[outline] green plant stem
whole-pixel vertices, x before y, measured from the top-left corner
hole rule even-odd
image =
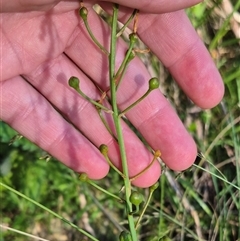
[[[108,113],[111,113],[111,110],[95,101],[86,95],[79,89],[78,93],[84,98],[91,103],[97,107],[102,109],[104,111]]]
[[[79,85],[80,87],[80,82],[78,78],[74,76],[72,76],[69,80],[69,86],[70,86],[76,90],[82,97],[92,104],[96,106],[96,108],[99,108],[108,113],[111,113],[112,111],[103,105],[101,104],[89,97],[85,94],[83,92],[80,88]]]
[[[109,196],[110,196],[116,199],[120,202],[121,202],[125,201],[121,199],[121,198],[114,194],[109,192],[105,189],[101,187],[95,183],[91,180],[89,180],[91,179],[87,180],[87,184],[88,183],[94,187],[95,188],[108,195]]]
[[[16,194],[16,195],[20,196],[25,199],[48,212],[57,218],[63,221],[79,231],[80,232],[91,239],[91,240],[96,241],[100,241],[94,237],[68,220],[56,213],[49,209],[43,205],[37,202],[23,194],[12,188],[6,184],[5,184],[1,182],[0,181],[0,185]]]
[[[130,43],[128,50],[123,61],[116,74],[115,78],[117,81],[118,79],[116,88],[118,89],[118,88],[125,73],[128,65],[132,59],[131,57],[130,59],[130,55],[132,54],[134,43]]]
[[[154,191],[150,191],[148,197],[147,201],[146,201],[142,210],[138,219],[136,223],[135,228],[138,229],[139,225],[146,210],[149,204],[152,197]]]
[[[134,107],[139,103],[146,97],[147,97],[147,95],[153,90],[148,89],[144,95],[143,95],[137,100],[121,112],[119,115],[121,117],[127,113],[128,111]]]
[[[214,176],[219,179],[235,188],[240,191],[240,187],[239,187],[226,179],[225,177],[222,177],[202,167],[196,164],[194,164],[192,165],[200,169],[201,170],[202,170]]]
[[[166,178],[165,174],[163,175],[161,175],[160,184],[160,210],[164,210],[164,205],[165,189],[165,184]],[[162,232],[162,228],[164,225],[163,216],[163,212],[160,212],[159,215],[158,233],[158,236],[161,236]]]
[[[154,156],[152,160],[148,166],[144,168],[144,169],[134,176],[130,178],[130,180],[131,182],[135,180],[150,168],[157,159],[159,156],[160,158],[160,154],[158,156],[156,153],[160,153],[161,152],[159,151],[155,153]]]
[[[133,241],[137,241],[137,236],[135,228],[134,221],[132,214],[131,214],[133,210],[132,205],[132,204],[129,199],[129,198],[131,194],[131,183],[129,179],[129,175],[125,148],[122,130],[121,125],[121,118],[119,117],[117,103],[116,94],[115,71],[116,44],[117,39],[116,35],[117,27],[118,5],[114,3],[113,8],[112,28],[111,35],[110,51],[109,60],[109,71],[110,83],[111,99],[113,111],[113,117],[117,135],[121,158],[124,177],[124,181],[126,201],[126,205],[128,216],[128,221],[131,234],[132,238]]]
[[[118,169],[117,170],[117,166],[116,168],[115,166],[109,158],[107,154],[103,154],[104,156],[104,157],[110,166],[112,169],[113,167],[113,171],[114,169],[123,179],[125,177],[123,173]]]
[[[115,135],[109,126],[106,120],[102,114],[102,109],[101,108],[97,108],[99,116],[102,122],[109,133],[117,142],[117,139]]]
[[[90,36],[93,41],[99,48],[102,52],[108,56],[109,54],[109,52],[101,45],[92,32],[87,20],[83,20],[86,28]]]
[[[135,9],[134,10],[129,18],[125,23],[121,29],[120,29],[116,35],[117,38],[120,37],[127,27],[134,17],[135,17],[139,10]]]
[[[5,229],[9,231],[10,231],[26,236],[29,238],[34,239],[38,241],[49,241],[49,240],[38,237],[39,236],[32,235],[28,233],[15,229],[5,226],[1,224],[0,223],[0,228]]]
[[[200,168],[201,166],[204,162],[205,161],[205,157],[207,157],[209,156],[211,151],[213,150],[214,146],[216,146],[217,142],[226,135],[226,134],[233,126],[237,125],[240,121],[240,116],[238,116],[238,117],[234,119],[234,120],[221,130],[221,132],[217,134],[217,135],[208,147],[206,151],[205,150],[204,155],[201,159],[198,165],[196,166],[199,167],[199,169],[205,170],[204,168]],[[198,169],[197,170],[196,168],[195,175],[197,175]]]
[[[227,26],[228,26],[231,19],[233,15],[240,7],[240,1],[236,1],[236,3],[231,14],[227,16],[227,17],[221,27],[217,32],[214,37],[209,46],[209,50],[211,50],[215,48],[216,48],[217,45],[220,39],[221,41],[226,34],[227,34],[228,30]]]

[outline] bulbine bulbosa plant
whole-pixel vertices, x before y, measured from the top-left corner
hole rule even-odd
[[[115,198],[125,206],[125,212],[128,228],[123,230],[119,235],[119,240],[124,241],[137,241],[138,240],[137,230],[146,209],[149,203],[154,190],[158,187],[158,183],[149,188],[149,194],[147,200],[144,200],[143,196],[140,192],[133,189],[132,185],[132,181],[142,175],[159,158],[161,154],[159,150],[153,150],[153,158],[149,165],[134,176],[130,176],[127,163],[128,163],[122,128],[122,124],[128,111],[133,108],[154,90],[159,89],[159,83],[156,77],[149,80],[149,85],[145,93],[138,99],[132,103],[126,108],[122,110],[118,107],[117,96],[118,89],[124,77],[124,75],[132,59],[134,59],[136,52],[145,52],[145,50],[138,50],[136,44],[138,40],[137,34],[138,10],[134,10],[130,17],[123,26],[119,27],[118,22],[118,15],[119,7],[117,4],[113,4],[112,16],[110,17],[111,26],[110,45],[108,50],[96,39],[88,23],[88,11],[82,2],[79,11],[79,15],[82,19],[85,25],[87,31],[92,40],[105,55],[108,60],[109,82],[109,88],[104,90],[99,88],[99,99],[93,99],[87,96],[81,89],[81,79],[80,81],[76,75],[69,78],[69,86],[75,89],[80,94],[80,98],[84,98],[96,107],[96,111],[99,113],[99,117],[108,131],[117,142],[121,158],[121,168],[119,169],[116,167],[109,157],[108,152],[108,146],[104,143],[99,146],[99,150],[109,164],[121,177],[123,181],[123,187],[121,193],[125,193],[120,197],[115,194],[109,193],[98,186],[83,173],[80,174],[80,180],[93,185],[97,188],[108,194],[113,198]],[[133,31],[129,34],[128,45],[129,45],[122,62],[117,69],[116,64],[116,54],[118,38],[123,34],[131,21],[133,21]],[[110,115],[114,125],[109,125],[109,122],[105,116]]]

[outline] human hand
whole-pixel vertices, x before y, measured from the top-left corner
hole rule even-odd
[[[34,1],[22,1],[22,5],[6,0],[2,3],[1,24],[2,35],[1,42],[1,119],[6,122],[20,133],[77,172],[86,172],[90,178],[97,179],[101,178],[107,174],[109,167],[97,148],[103,143],[108,145],[110,157],[118,167],[120,160],[116,143],[105,128],[96,112],[95,107],[82,98],[68,86],[68,79],[72,76],[79,76],[81,89],[93,99],[99,99],[99,92],[93,83],[91,79],[104,90],[108,87],[108,69],[106,56],[100,52],[90,39],[76,11],[79,7],[79,1],[58,2],[46,0],[40,5],[34,5]],[[184,12],[175,10],[182,9],[198,2],[188,0],[171,4],[167,1],[141,2],[118,0],[119,4],[140,9],[138,28],[138,35],[142,40],[156,55],[170,71],[180,86],[193,101],[202,108],[211,108],[221,100],[223,93],[223,85],[219,74],[207,51],[191,25]],[[142,134],[154,150],[160,150],[164,161],[169,167],[175,170],[182,170],[188,168],[194,161],[197,153],[195,143],[184,127],[174,110],[160,92],[154,91],[137,106],[126,114],[129,119]],[[119,107],[123,109],[141,96],[148,89],[149,74],[140,60],[136,58],[132,62],[119,89],[118,99]],[[130,175],[135,175],[148,165],[152,159],[151,155],[128,127],[124,126],[124,132]],[[89,16],[89,23],[99,41],[107,47],[109,42],[109,27],[91,10]],[[149,186],[157,180],[160,174],[160,166],[156,161],[150,169],[134,181],[135,185],[143,187]],[[120,63],[126,49],[125,44],[120,41],[117,58]],[[122,8],[121,16],[122,20],[130,12],[128,8]],[[92,4],[86,1],[85,5],[89,10]],[[109,7],[108,3],[104,3],[105,9]]]

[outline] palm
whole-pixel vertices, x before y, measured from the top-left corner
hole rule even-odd
[[[63,1],[49,11],[2,14],[1,26],[3,35],[1,40],[3,45],[2,54],[1,88],[3,88],[1,102],[1,118],[32,141],[73,169],[80,172],[86,172],[92,178],[100,178],[107,174],[108,166],[99,152],[92,144],[98,146],[104,143],[109,144],[110,156],[118,164],[119,157],[114,140],[104,127],[93,106],[82,99],[68,87],[68,78],[73,75],[79,76],[85,93],[95,99],[99,97],[99,93],[95,85],[90,81],[89,77],[103,89],[107,88],[107,59],[90,40],[77,15],[78,2]],[[138,32],[142,39],[170,70],[180,85],[193,101],[205,108],[209,108],[219,102],[223,93],[223,86],[219,75],[209,55],[183,12],[179,11],[173,13],[158,15],[140,14]],[[160,149],[164,160],[168,166],[176,170],[186,169],[194,160],[196,153],[196,146],[166,99],[158,91],[150,95],[135,108],[128,113],[128,117],[155,150]],[[119,89],[118,101],[124,108],[142,95],[148,87],[149,74],[140,60],[134,58],[125,79],[133,81],[123,81]],[[130,156],[129,168],[131,176],[138,173],[151,162],[151,158],[143,145],[129,129],[124,128],[127,152]],[[89,21],[98,39],[107,47],[109,39],[109,28],[97,17],[91,14]],[[155,182],[160,173],[160,166],[156,163],[134,183],[141,186],[148,186]],[[81,131],[82,135],[59,115],[55,107],[73,124]],[[125,54],[126,46],[118,44],[118,52],[117,59]],[[126,4],[137,4],[128,0]]]
[[[74,11],[74,9],[67,12],[60,13],[60,8],[54,14],[54,9],[50,12],[35,12],[12,14],[3,14],[2,22],[3,40],[7,44],[3,49],[3,56],[5,56],[3,67],[4,70],[2,80],[21,74],[28,74],[38,66],[47,60],[53,59],[63,53],[78,23],[78,19]]]

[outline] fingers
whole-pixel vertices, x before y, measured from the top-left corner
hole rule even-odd
[[[131,1],[125,0],[117,0],[112,1],[108,1],[110,2],[117,3],[124,6],[129,7],[133,9],[139,9],[140,11],[152,13],[162,13],[171,12],[186,8],[194,5],[202,1],[200,0],[194,0],[174,1],[167,1],[163,0],[159,1],[152,1],[144,0],[140,1],[136,0]]]
[[[140,13],[138,16],[138,24],[137,33],[141,39],[162,62],[169,70],[179,85],[192,101],[202,108],[211,108],[218,104],[222,99],[224,92],[224,87],[222,79],[209,53],[190,22],[183,10],[170,13],[162,14],[150,14]],[[125,22],[130,13],[129,9],[121,7],[121,11],[119,15],[120,20]],[[111,11],[111,6],[107,4],[102,5],[108,12]]]
[[[145,12],[158,13],[168,12],[186,8],[194,5],[202,1],[200,0],[189,0],[170,2],[165,0],[157,1],[152,1],[150,2],[146,0],[139,1],[135,0],[134,1],[120,0],[108,1],[110,2],[117,3],[124,6],[129,7],[134,9],[135,8]],[[51,9],[60,2],[61,5],[61,0],[45,0],[40,2],[37,0],[24,0],[20,2],[18,1],[14,1],[2,0],[0,12],[15,12],[38,11],[46,11]],[[64,1],[64,5],[77,6],[78,0],[73,1]],[[95,1],[85,1],[88,2],[97,2]]]
[[[139,16],[139,24],[138,33],[143,42],[150,48],[169,70],[180,86],[190,98],[193,101],[199,106],[203,108],[210,108],[219,103],[223,96],[224,92],[224,86],[220,75],[211,57],[189,21],[186,15],[182,10],[177,12],[159,15],[148,15],[144,14]]]
[[[87,76],[83,73],[65,56],[62,55],[58,58],[48,62],[44,65],[40,66],[37,70],[26,76],[29,81],[58,109],[63,113],[66,118],[84,134],[88,139],[92,143],[97,147],[103,144],[107,145],[109,150],[109,157],[117,167],[121,168],[121,163],[118,145],[114,138],[107,130],[102,122],[96,109],[93,105],[83,98],[74,90],[68,86],[68,80],[72,75],[77,76],[80,80],[80,88],[85,94],[95,100],[99,100],[101,95],[101,94],[93,83],[89,80]],[[124,122],[122,122],[122,126],[130,176],[134,176],[140,172],[149,165],[153,158],[153,157],[143,144]],[[145,187],[149,186],[155,183],[159,177],[160,173],[160,164],[156,161],[150,169],[133,182],[134,185]],[[110,113],[103,113],[104,116],[110,127],[113,129],[113,121]],[[96,169],[92,171],[96,174]],[[91,70],[91,65],[89,65],[89,69]],[[93,160],[97,163],[97,159]],[[70,140],[64,140],[67,142]],[[89,168],[89,174],[91,171]]]
[[[138,26],[137,33],[141,39],[162,62],[169,70],[179,85],[193,102],[202,108],[212,108],[220,102],[224,93],[224,85],[221,77],[209,53],[190,22],[184,11],[178,11],[176,12],[161,14],[145,14],[140,12],[138,19]],[[129,13],[129,9],[121,9],[124,11],[120,13],[120,19],[124,22]],[[106,4],[104,5],[109,11],[110,6]]]
[[[78,172],[84,172],[88,174],[90,178],[99,179],[103,177],[108,173],[109,167],[97,149],[82,135],[65,120],[61,117],[45,98],[24,80],[20,77],[16,77],[0,83],[1,93],[0,105],[1,107],[1,119],[6,122],[16,130],[37,145],[48,152],[55,157],[63,162],[64,164]]]
[[[170,167],[176,170],[182,170],[187,168],[194,162],[196,155],[196,145],[185,129],[178,117],[168,102],[159,91],[155,91],[126,114],[135,127],[141,132],[153,149],[161,151],[164,162]],[[96,48],[85,32],[84,27],[80,26],[79,33],[75,33],[74,37],[66,52],[74,62],[104,90],[108,87],[108,74],[107,57]],[[148,88],[148,81],[150,78],[149,74],[141,61],[136,57],[131,63],[126,73],[126,75],[118,90],[118,103],[120,108],[124,109],[144,94]],[[109,28],[90,11],[88,20],[97,38],[104,46],[108,46],[108,41]],[[117,51],[117,57],[116,62],[118,67],[121,62],[125,54],[127,48],[125,44],[119,40]],[[83,61],[76,56],[83,56]],[[91,53],[85,50],[92,49]]]

